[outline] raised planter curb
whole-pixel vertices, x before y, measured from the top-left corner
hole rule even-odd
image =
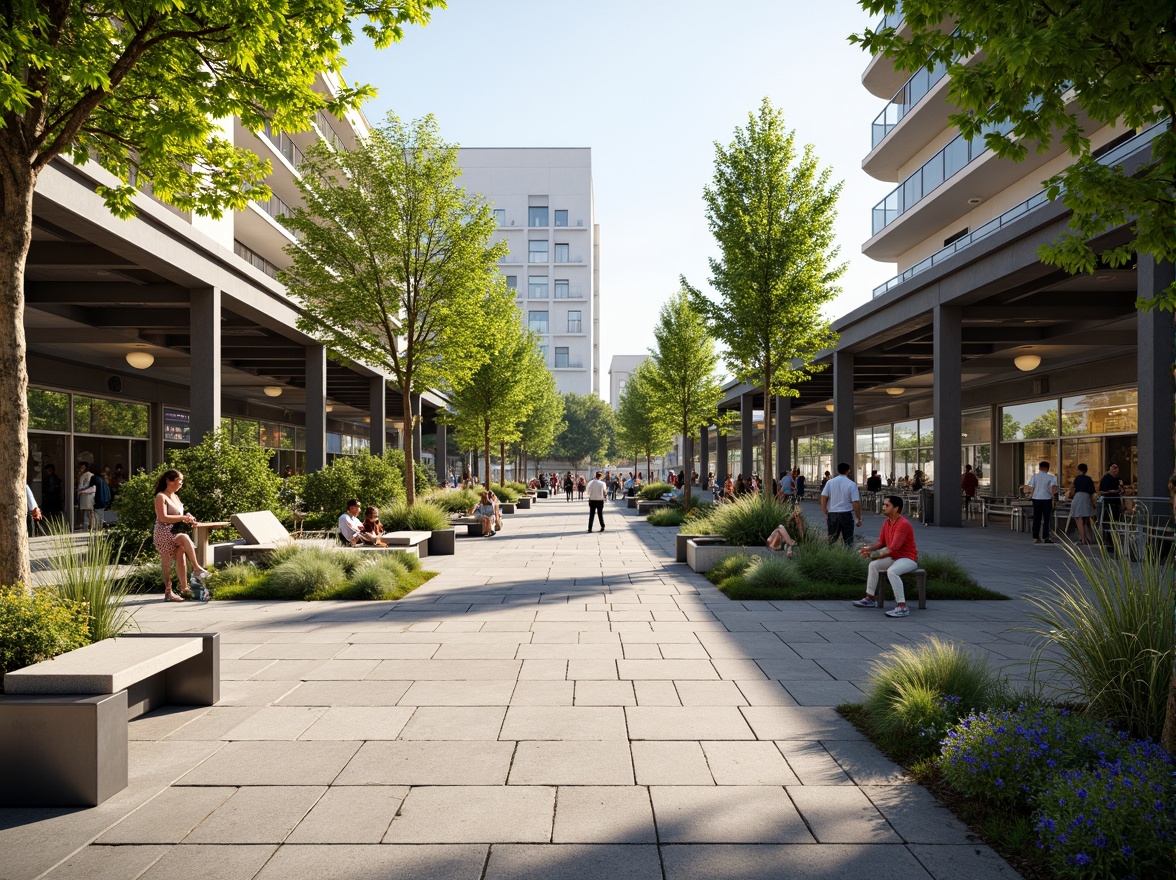
[[[687,563],[694,572],[703,573],[707,572],[726,557],[742,553],[757,556],[773,556],[778,551],[773,551],[765,546],[757,547],[747,547],[710,542],[705,539],[700,543],[691,538],[687,543]]]

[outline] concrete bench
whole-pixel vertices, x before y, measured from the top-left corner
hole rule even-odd
[[[429,554],[429,543],[432,533],[427,531],[397,531],[384,533],[381,537],[390,548],[416,548],[419,558],[426,558]],[[368,545],[351,545],[367,550]]]
[[[642,499],[637,501],[636,507],[639,515],[646,515],[654,510],[667,506],[669,502],[663,499],[651,500]]]
[[[232,546],[232,556],[251,556],[269,552],[294,544],[294,539],[271,511],[265,510],[234,514],[231,518],[231,523],[244,538],[246,543]]]
[[[916,579],[918,602],[918,607],[921,611],[926,608],[926,596],[927,574],[925,570],[918,568],[903,575],[903,578],[912,577]],[[885,611],[885,588],[890,583],[884,575],[880,580],[877,596],[878,607]]]
[[[482,527],[481,518],[470,515],[456,517],[450,520],[456,526],[465,526],[467,530],[467,536],[482,537]]]
[[[679,533],[676,537],[676,562],[680,562],[684,563],[688,561],[687,550],[687,544],[689,540],[696,539],[708,538],[724,540],[721,535]]]
[[[519,497],[517,504],[517,508],[520,510],[527,510],[531,509],[532,495],[528,494]]]
[[[0,700],[0,806],[96,806],[127,786],[128,778],[128,721],[164,705],[214,705],[220,698],[219,634],[131,634],[103,641],[4,675],[5,694]]]

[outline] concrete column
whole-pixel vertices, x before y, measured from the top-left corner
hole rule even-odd
[[[716,480],[721,486],[725,480],[729,472],[728,451],[728,445],[727,436],[724,429],[720,429],[717,436],[716,457]]]
[[[306,473],[321,470],[326,464],[326,373],[327,365],[326,348],[318,344],[305,345],[306,385]]]
[[[764,475],[769,482],[772,476],[777,476],[792,467],[791,414],[791,397],[776,397],[775,453],[775,475]]]
[[[373,455],[383,455],[387,448],[386,382],[384,376],[374,376],[369,378],[369,411],[370,417],[369,436],[370,450]]]
[[[164,434],[164,406],[160,403],[150,403],[149,408],[149,432],[147,466],[149,470],[153,470],[165,460]]]
[[[208,434],[219,429],[221,416],[221,292],[218,288],[201,288],[190,291],[191,387],[190,391],[191,411],[190,431],[192,445],[197,444]]]
[[[854,463],[854,358],[853,352],[843,351],[835,351],[833,357],[834,411],[833,416],[833,432],[834,448],[832,470],[835,474],[839,463],[849,463],[852,467]]]
[[[435,458],[438,481],[446,480],[448,475],[447,454],[447,425],[438,422],[435,435],[436,443]]]
[[[1168,497],[1168,483],[1174,457],[1172,429],[1174,421],[1173,410],[1174,385],[1172,367],[1174,360],[1174,327],[1172,313],[1154,310],[1138,313],[1137,348],[1138,401],[1138,483],[1140,496]],[[1140,254],[1138,258],[1138,292],[1140,297],[1151,298],[1161,293],[1174,279],[1173,263],[1157,262],[1153,257]]]
[[[958,487],[962,469],[961,435],[962,359],[962,312],[960,308],[938,305],[933,312],[933,381],[935,490],[934,507],[934,523],[941,527],[960,527],[962,523],[961,492]]]
[[[754,392],[749,392],[742,395],[740,401],[740,415],[741,462],[739,470],[743,473],[745,480],[749,480],[753,470],[753,428]]]
[[[699,457],[699,462],[700,484],[705,482],[710,469],[709,464],[709,426],[702,426],[700,430]]]
[[[410,403],[413,420],[412,431],[413,455],[414,461],[421,462],[422,432],[421,405],[421,398],[419,394],[410,394]],[[407,431],[410,426],[406,426]]]

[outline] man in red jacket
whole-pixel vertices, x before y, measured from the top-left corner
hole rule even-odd
[[[859,552],[862,557],[870,559],[865,597],[852,604],[858,607],[873,608],[877,607],[875,596],[881,572],[886,572],[894,593],[897,604],[896,608],[886,612],[887,616],[896,618],[909,616],[909,610],[906,604],[902,575],[918,569],[917,552],[913,529],[909,521],[902,516],[903,500],[898,496],[891,495],[883,501],[882,512],[886,519],[877,542],[872,545],[861,548]]]

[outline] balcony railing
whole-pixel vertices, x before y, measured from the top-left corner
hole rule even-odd
[[[554,363],[554,368],[561,369],[565,368],[572,369],[583,369],[583,360],[570,361],[570,360],[565,361],[558,359]]]
[[[579,334],[583,332],[582,327],[582,321],[575,321],[569,320],[568,325],[567,333],[572,334]]]
[[[953,242],[922,261],[909,268],[873,289],[873,299],[881,296],[908,280],[988,236],[1021,217],[1049,203],[1046,193],[1042,191]],[[1102,164],[1112,166],[1149,143],[1165,131],[1170,122],[1166,120],[1152,126],[1099,157],[1098,161]]]
[[[931,71],[921,67],[895,95],[874,121],[871,128],[871,149],[875,148],[885,137],[926,94],[946,75],[947,65],[939,61]]]
[[[281,198],[274,194],[266,201],[254,200],[254,204],[267,214],[276,219],[292,215],[292,209]]]
[[[272,127],[271,123],[267,121],[264,127],[265,137],[272,143],[279,153],[285,157],[290,164],[296,168],[303,163],[303,153],[286,132],[278,132]]]
[[[325,111],[320,110],[316,113],[315,122],[322,136],[330,146],[339,151],[344,151],[346,147],[345,143],[331,124]]]
[[[555,299],[583,299],[584,295],[581,285],[572,285],[565,287],[557,285],[555,289]]]
[[[240,242],[235,240],[234,243],[234,250],[236,254],[255,268],[261,271],[267,275],[275,278],[279,270],[276,266],[257,253]]]
[[[557,264],[564,264],[583,263],[584,261],[582,255],[573,255],[556,251],[554,262]]]
[[[904,19],[903,8],[900,0],[894,12],[883,16],[879,23],[875,28],[875,32],[880,31],[885,28],[892,27],[896,29],[900,26]]]

